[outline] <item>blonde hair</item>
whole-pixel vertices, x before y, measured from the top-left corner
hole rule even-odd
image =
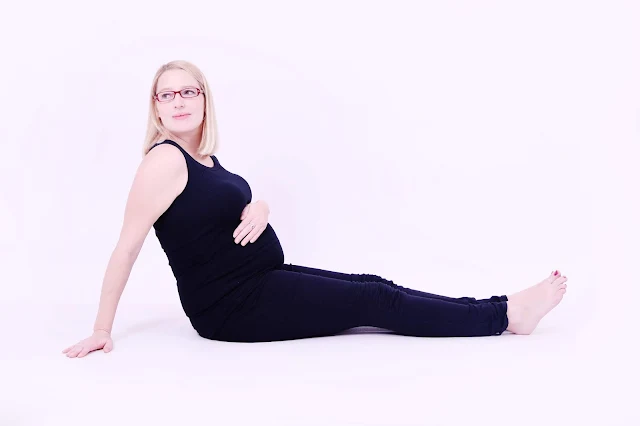
[[[210,156],[214,153],[214,149],[218,143],[218,132],[212,95],[206,78],[200,69],[190,62],[183,60],[174,60],[163,65],[157,70],[151,86],[151,92],[149,98],[149,112],[147,130],[143,145],[143,157],[147,154],[153,145],[166,139],[170,139],[174,140],[178,137],[165,128],[156,113],[154,96],[157,89],[157,84],[160,77],[166,70],[178,69],[186,71],[194,77],[199,84],[205,98],[204,116],[201,140],[197,152],[202,155]]]

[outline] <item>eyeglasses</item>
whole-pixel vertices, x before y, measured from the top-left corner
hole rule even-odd
[[[181,93],[180,94],[182,98],[192,98],[197,97],[202,92],[204,96],[204,92],[198,88],[189,87],[181,89],[180,91],[162,91],[152,97],[159,102],[163,103],[172,101],[177,93]]]

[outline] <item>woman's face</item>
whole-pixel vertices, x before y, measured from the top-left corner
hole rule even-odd
[[[203,121],[205,106],[204,95],[201,91],[197,96],[189,97],[196,94],[200,87],[198,83],[190,74],[183,70],[172,69],[166,71],[159,77],[155,93],[161,100],[155,100],[156,110],[159,117],[164,127],[173,133],[179,136],[193,134],[194,130],[198,130]],[[182,96],[181,93],[172,94],[170,91],[178,91],[183,89]],[[174,96],[172,100],[170,96]]]

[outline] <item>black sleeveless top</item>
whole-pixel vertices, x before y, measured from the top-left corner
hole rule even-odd
[[[215,156],[211,156],[214,162],[214,167],[206,166],[197,161],[176,142],[167,139],[150,148],[163,144],[170,144],[178,148],[184,155],[188,171],[188,181],[185,188],[153,225],[157,237],[165,253],[176,280],[181,303],[187,317],[195,316],[225,299],[240,300],[253,289],[242,285],[245,281],[284,263],[284,252],[270,223],[254,243],[248,243],[244,246],[235,243],[233,233],[241,222],[240,216],[245,206],[251,202],[252,194],[248,182],[240,176],[226,170]]]

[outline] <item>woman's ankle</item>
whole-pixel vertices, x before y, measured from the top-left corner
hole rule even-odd
[[[507,301],[507,315],[508,325],[506,329],[507,331],[514,332],[513,329],[515,327],[521,322],[523,308],[519,305],[513,301]]]

